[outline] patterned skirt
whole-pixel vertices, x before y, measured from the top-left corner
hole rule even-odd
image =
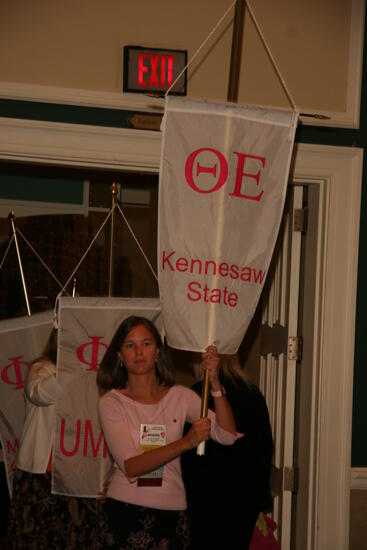
[[[92,549],[95,530],[101,511],[101,503],[95,499],[64,496],[51,494],[51,473],[33,474],[17,469],[14,474],[13,487],[13,497],[10,504],[8,534],[5,548],[12,550],[39,550]]]
[[[186,513],[182,511],[161,510],[138,506],[107,498],[103,506],[103,512],[99,517],[96,531],[91,550],[107,549],[112,550],[188,550],[190,546],[190,533]]]

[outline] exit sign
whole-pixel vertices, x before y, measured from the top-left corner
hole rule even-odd
[[[187,64],[187,50],[171,50],[152,48],[146,48],[138,46],[124,46],[124,67],[123,92],[146,93],[154,93],[161,95],[167,91]],[[186,70],[184,72],[170,91],[170,94],[181,95],[186,95],[186,83],[187,85]]]

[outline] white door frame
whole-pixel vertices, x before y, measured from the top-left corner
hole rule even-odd
[[[309,496],[308,513],[304,520],[307,524],[307,548],[325,550],[330,548],[344,550],[349,549],[349,513],[350,491],[353,381],[355,320],[360,204],[363,149],[307,145],[297,145],[292,180],[320,186],[322,200],[320,205],[315,268],[315,297],[314,318],[306,321],[313,324],[314,342],[312,367],[315,374],[310,394],[312,419],[309,444],[310,452],[308,491]]]
[[[349,502],[351,467],[351,441],[354,350],[354,340],[360,201],[362,172],[362,149],[298,144],[295,148],[292,176],[293,181],[311,182],[324,188],[325,203],[322,228],[318,236],[318,289],[314,320],[319,332],[313,359],[320,369],[319,384],[313,397],[313,409],[315,416],[310,444],[313,450],[309,481],[312,497],[310,515],[307,519],[309,539],[314,541],[313,549],[325,550],[329,548],[344,550],[349,546]],[[30,121],[0,118],[0,160],[105,168],[116,170],[135,170],[153,172],[159,171],[161,134],[157,132]]]
[[[303,207],[303,186],[293,185],[289,187],[282,222],[262,298],[262,331],[266,327],[275,330],[284,330],[283,338],[279,336],[279,342],[282,342],[286,350],[263,354],[260,359],[260,388],[267,402],[274,441],[274,449],[273,464],[276,469],[273,474],[279,485],[272,487],[276,493],[273,504],[272,517],[277,525],[276,535],[282,550],[292,550],[292,529],[293,495],[290,480],[294,465],[296,387],[297,373],[299,366],[297,359],[289,354],[289,344],[283,341],[298,335],[299,303],[299,295],[301,268],[302,232],[295,229],[295,216]]]

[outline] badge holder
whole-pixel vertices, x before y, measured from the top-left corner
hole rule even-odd
[[[139,448],[141,452],[148,452],[158,448],[166,444],[166,425],[150,424],[141,424],[140,429]],[[155,487],[162,486],[164,465],[150,472],[139,477],[137,483],[137,487],[157,486]]]

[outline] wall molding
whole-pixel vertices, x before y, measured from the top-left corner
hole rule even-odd
[[[301,107],[301,111],[310,114],[314,113],[327,116],[330,120],[309,119],[306,117],[301,117],[302,124],[316,126],[336,127],[345,128],[358,129],[360,124],[360,110],[362,81],[363,61],[364,35],[365,16],[365,0],[352,0],[350,30],[349,56],[348,61],[348,78],[347,87],[346,112],[341,112],[321,110],[314,110]]]
[[[352,468],[351,471],[351,490],[367,490],[367,467],[362,467],[364,468]]]
[[[39,85],[0,81],[0,97],[4,99],[60,104],[87,107],[93,107],[124,110],[151,112],[162,112],[164,109],[164,99],[141,94],[127,93],[108,92],[71,88],[58,87]]]
[[[17,162],[34,162],[42,164],[51,164],[105,168],[120,170],[157,171],[159,166],[161,139],[161,132],[152,131],[124,129],[60,123],[33,121],[0,117],[0,159]]]

